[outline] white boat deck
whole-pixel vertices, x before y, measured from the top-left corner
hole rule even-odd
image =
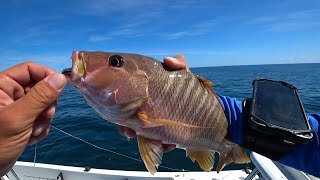
[[[25,180],[55,180],[59,179],[68,180],[72,179],[77,180],[87,180],[91,179],[98,180],[106,179],[119,180],[146,180],[148,179],[165,180],[196,179],[206,180],[219,179],[244,179],[249,175],[242,170],[223,171],[219,173],[213,172],[157,172],[153,177],[149,172],[135,171],[106,170],[98,169],[92,169],[91,168],[89,172],[85,172],[85,168],[65,166],[47,164],[43,164],[37,163],[35,164],[27,162],[17,162],[14,167],[12,172],[8,173],[8,177],[10,180],[14,180],[18,178]]]
[[[88,171],[83,167],[76,167],[57,165],[36,163],[24,162],[16,162],[12,170],[5,176],[0,179],[3,180],[100,180],[104,179],[117,180],[145,180],[149,179],[156,180],[217,180],[221,179],[224,180],[242,180],[261,179],[272,180],[276,179],[284,180],[288,179],[309,180],[317,179],[302,172],[272,161],[269,159],[256,153],[251,153],[250,157],[256,168],[249,174],[244,170],[236,170],[222,171],[218,173],[214,171],[210,172],[158,172],[154,175],[152,175],[146,171],[129,171],[113,170],[91,169]]]

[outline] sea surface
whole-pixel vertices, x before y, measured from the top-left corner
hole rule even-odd
[[[267,78],[289,82],[294,85],[299,89],[299,93],[307,113],[312,112],[316,112],[320,113],[320,64],[286,64],[282,65],[263,65],[239,66],[193,68],[191,71],[208,79],[214,83],[214,88],[217,93],[223,95],[237,98],[240,100],[251,96],[252,90],[252,81],[257,78]],[[83,97],[72,87],[68,85],[62,94],[59,101],[55,118],[54,117],[53,125],[71,134],[96,145],[134,158],[140,158],[135,138],[129,141],[128,139],[119,135],[117,127],[103,119],[91,108],[87,104]],[[95,168],[121,170],[145,170],[144,163],[130,159],[102,150],[96,148],[64,134],[52,128],[49,135],[44,141],[37,144],[36,162],[85,167],[87,166]],[[189,159],[185,157],[185,152],[178,149],[164,155],[162,165],[172,168],[194,171],[201,169]],[[25,151],[19,160],[33,162],[35,146],[30,146]],[[235,169],[248,167],[249,165],[240,166],[238,165],[230,165],[225,169]],[[160,167],[158,171],[168,171],[170,170]]]

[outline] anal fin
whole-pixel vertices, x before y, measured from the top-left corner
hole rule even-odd
[[[151,174],[154,175],[154,173],[156,173],[158,168],[162,161],[163,151],[162,143],[158,143],[154,140],[152,140],[139,136],[137,137],[138,145],[141,157],[143,160],[146,167]]]
[[[202,169],[208,172],[214,167],[214,151],[209,150],[207,151],[200,151],[186,150],[186,153],[194,163],[196,160],[197,162]]]
[[[243,148],[236,144],[235,145],[233,149],[226,152],[221,153],[219,157],[219,162],[217,167],[217,171],[218,173],[227,165],[233,162],[239,164],[250,163],[251,161],[249,157],[247,155]]]

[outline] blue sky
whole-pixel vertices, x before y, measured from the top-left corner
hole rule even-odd
[[[177,54],[185,54],[191,67],[257,64],[292,63],[320,63],[320,0],[299,1],[295,0],[244,1],[218,0],[186,0],[176,1],[154,0],[79,0],[75,1],[67,0],[62,1],[36,0],[1,0],[0,5],[1,24],[0,33],[0,71],[18,63],[28,60],[40,63],[59,71],[71,64],[70,57],[73,50],[94,50],[137,53],[154,57],[160,60],[165,56],[171,56]]]

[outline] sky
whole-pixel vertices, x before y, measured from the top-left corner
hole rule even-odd
[[[191,68],[192,67],[263,64],[294,63],[320,63],[320,0],[270,0],[266,1],[248,0],[183,0],[179,1],[151,0],[65,0],[61,1],[37,0],[0,0],[0,15],[1,19],[0,32],[0,71],[22,62],[31,61],[48,66],[58,71],[70,66],[71,62],[70,58],[72,51],[77,50],[137,53],[153,57],[159,60],[166,56],[171,56],[179,54],[185,55]]]

